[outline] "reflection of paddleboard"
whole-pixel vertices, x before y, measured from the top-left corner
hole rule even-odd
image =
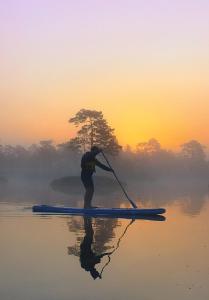
[[[33,212],[53,213],[62,214],[68,214],[98,216],[118,216],[120,217],[125,216],[129,217],[146,216],[154,216],[162,214],[163,214],[167,211],[164,208],[152,209],[128,208],[130,209],[124,208],[98,208],[90,209],[78,208],[64,207],[60,207],[44,205],[40,205],[38,206],[33,206]]]

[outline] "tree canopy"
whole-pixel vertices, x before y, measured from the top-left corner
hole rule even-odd
[[[70,118],[69,122],[74,124],[77,127],[79,127],[76,138],[71,139],[70,143],[74,148],[76,147],[85,151],[89,149],[94,145],[102,148],[103,150],[112,155],[117,155],[122,147],[118,143],[116,136],[114,134],[114,129],[109,126],[107,120],[105,120],[101,111],[82,109],[78,111],[74,117]]]
[[[205,161],[206,157],[206,155],[204,151],[205,147],[206,146],[201,145],[198,141],[194,140],[192,140],[190,141],[185,143],[181,145],[182,151],[182,153],[185,158],[192,159],[194,161]]]

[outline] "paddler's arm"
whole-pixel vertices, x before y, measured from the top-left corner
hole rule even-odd
[[[113,169],[110,168],[106,166],[100,162],[96,159],[95,158],[95,162],[96,166],[97,166],[104,170],[111,172],[113,172]]]

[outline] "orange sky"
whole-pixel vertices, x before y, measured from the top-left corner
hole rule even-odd
[[[45,9],[41,14],[35,1],[31,1],[31,7],[25,0],[23,7],[12,8],[5,3],[2,11],[1,26],[1,37],[3,48],[0,54],[1,69],[0,74],[0,143],[29,144],[44,139],[52,139],[56,142],[66,141],[75,134],[75,130],[67,120],[81,108],[102,110],[105,117],[116,130],[116,134],[121,144],[134,146],[138,143],[156,137],[164,147],[173,148],[190,139],[196,139],[209,146],[209,79],[209,45],[208,41],[209,23],[206,12],[207,4],[201,0],[198,7],[195,1],[188,2],[191,6],[189,11],[185,1],[182,11],[178,11],[179,0],[167,7],[165,12],[153,3],[152,7],[144,5],[142,12],[138,3],[133,1],[134,7],[122,3],[119,10],[108,1],[106,5],[91,6],[93,2],[89,1],[89,9],[86,14],[76,5],[61,1],[63,5],[58,11],[54,1],[52,6],[46,3]],[[166,5],[164,1],[158,1],[162,5]]]

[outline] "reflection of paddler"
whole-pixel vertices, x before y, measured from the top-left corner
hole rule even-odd
[[[92,220],[90,217],[84,216],[84,224],[85,236],[83,240],[80,245],[80,259],[81,267],[83,268],[90,273],[93,278],[94,279],[99,278],[101,279],[104,270],[110,262],[111,260],[111,256],[119,247],[122,239],[126,233],[129,227],[136,220],[132,219],[128,224],[122,234],[119,238],[116,246],[112,251],[103,253],[101,254],[96,254],[96,253],[92,251],[92,247],[94,235],[94,232],[92,226]],[[105,256],[109,257],[107,262],[103,267],[101,271],[99,272],[96,270],[95,265],[101,262],[101,258]]]
[[[84,217],[84,222],[85,236],[81,244],[80,245],[80,259],[81,267],[83,268],[90,273],[93,278],[94,279],[98,278],[102,279],[100,273],[96,270],[95,265],[101,262],[101,258],[104,256],[109,254],[110,253],[97,254],[92,251],[92,247],[93,241],[94,232],[92,226],[92,219],[88,217]]]
[[[92,176],[95,171],[95,167],[97,166],[104,170],[109,171],[113,171],[112,169],[104,165],[96,159],[96,155],[100,153],[101,151],[98,147],[94,146],[93,146],[90,151],[85,153],[82,158],[81,161],[81,169],[82,167],[81,175],[81,179],[86,190],[84,198],[84,208],[91,208],[91,202],[93,197],[94,191],[94,185],[93,181]]]

